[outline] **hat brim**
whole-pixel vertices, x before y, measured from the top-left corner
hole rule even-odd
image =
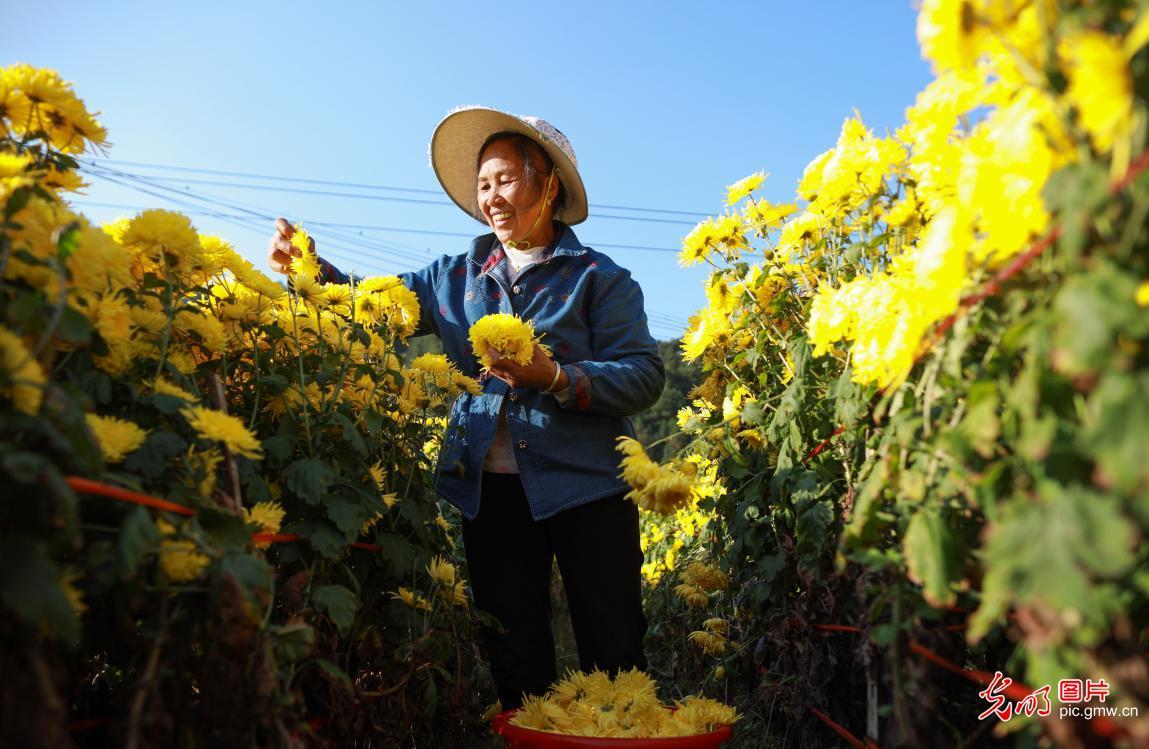
[[[452,112],[440,122],[433,134],[430,146],[431,165],[444,190],[454,203],[467,213],[481,222],[487,223],[477,205],[476,190],[478,176],[477,165],[479,150],[488,137],[499,132],[517,132],[531,138],[543,148],[555,165],[566,194],[565,207],[554,217],[569,225],[577,224],[587,219],[588,207],[585,188],[576,165],[563,150],[530,125],[516,117],[496,110],[475,107]]]

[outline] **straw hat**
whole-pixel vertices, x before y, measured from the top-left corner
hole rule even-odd
[[[586,194],[572,146],[566,136],[548,122],[537,117],[513,115],[485,107],[471,106],[453,110],[436,127],[430,143],[431,164],[444,190],[453,201],[468,214],[485,223],[476,201],[477,165],[479,150],[490,135],[506,131],[524,134],[540,144],[557,168],[557,176],[565,188],[566,206],[554,216],[571,226],[587,219],[588,207]]]

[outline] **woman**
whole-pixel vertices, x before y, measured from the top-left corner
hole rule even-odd
[[[495,356],[481,395],[462,395],[454,404],[437,469],[437,492],[461,510],[468,572],[477,609],[491,613],[504,627],[482,632],[500,699],[506,710],[520,705],[524,694],[542,694],[556,678],[548,585],[554,559],[558,561],[567,596],[582,670],[646,668],[641,645],[647,624],[641,608],[638,508],[623,497],[628,488],[618,477],[617,436],[634,434],[628,417],[652,406],[665,384],[662,361],[646,322],[641,291],[628,272],[604,255],[582,245],[570,227],[587,217],[587,198],[570,141],[546,121],[480,108],[467,108],[450,113],[437,127],[431,143],[432,167],[450,199],[494,232],[474,239],[467,253],[442,257],[420,271],[401,276],[422,304],[419,333],[439,335],[446,355],[468,376],[481,374],[467,337],[471,325],[484,315],[504,311],[532,321],[555,358],[537,347],[528,366]],[[280,218],[268,255],[272,269],[285,273],[292,253],[290,223]],[[346,281],[344,274],[324,263],[328,281]]]

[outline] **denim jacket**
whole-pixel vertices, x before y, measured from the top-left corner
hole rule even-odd
[[[628,490],[618,475],[621,455],[615,450],[617,436],[635,436],[629,417],[653,406],[663,390],[665,374],[658,348],[648,329],[641,289],[628,272],[603,254],[582,245],[570,227],[556,221],[557,238],[543,260],[525,268],[511,284],[502,270],[507,261],[494,233],[477,237],[464,255],[443,256],[421,270],[399,276],[418,296],[422,315],[416,335],[434,333],[441,339],[444,352],[467,376],[479,377],[480,369],[468,339],[470,326],[487,313],[512,313],[531,322],[569,378],[569,389],[562,400],[533,388],[512,388],[496,377],[484,378],[482,395],[462,394],[454,403],[437,464],[437,492],[471,519],[478,515],[483,460],[493,440],[503,405],[521,477],[534,519],[543,520],[561,511]],[[343,274],[329,267],[328,277],[338,281]]]

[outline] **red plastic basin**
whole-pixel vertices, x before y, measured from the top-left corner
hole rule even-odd
[[[510,710],[497,715],[492,721],[493,730],[504,738],[506,749],[705,749],[718,749],[733,735],[731,726],[723,726],[713,732],[682,737],[648,738],[604,738],[569,736],[520,727],[511,724],[510,719],[518,710]]]

